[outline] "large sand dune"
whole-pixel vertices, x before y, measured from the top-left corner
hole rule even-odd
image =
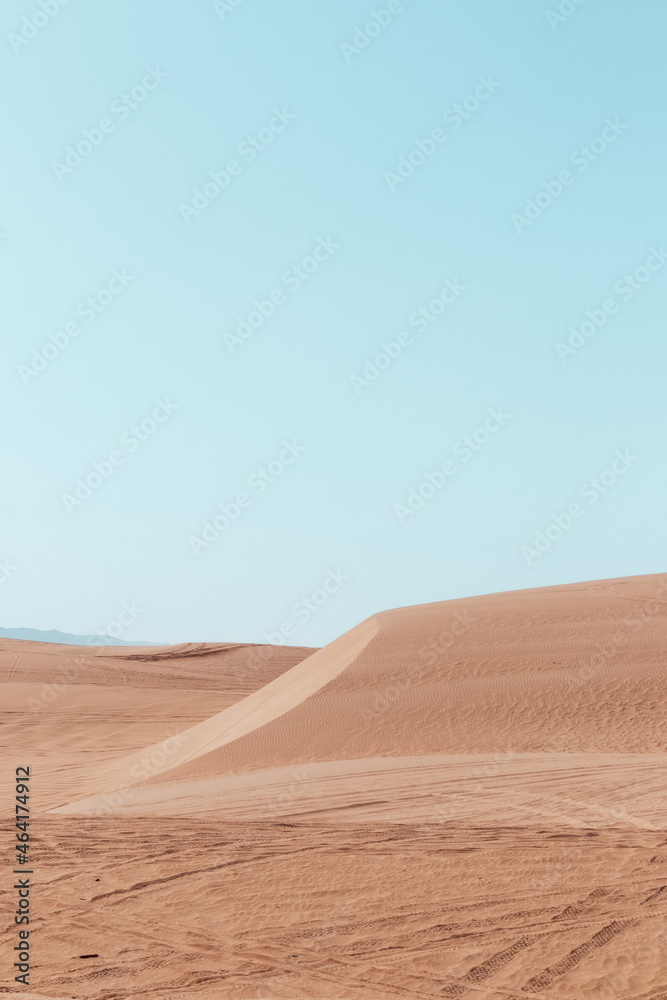
[[[595,798],[598,768],[587,766],[590,755],[636,800],[638,778],[660,824],[667,820],[667,800],[656,794],[643,755],[652,754],[655,768],[664,766],[659,754],[667,753],[667,719],[660,650],[667,648],[667,589],[663,597],[658,578],[502,594],[380,613],[236,704],[181,734],[181,741],[147,779],[144,789],[125,793],[119,807],[147,815],[160,803],[174,814],[190,809],[199,794],[210,809],[214,793],[222,809],[228,788],[243,788],[239,775],[263,772],[270,787],[287,769],[331,763],[318,785],[322,795],[335,774],[349,789],[347,761],[397,757],[390,782],[404,773],[403,758],[410,758],[410,783],[431,797],[432,811],[419,811],[425,820],[437,817],[444,788],[454,787],[446,775],[450,756],[472,755],[488,782],[502,788],[521,767],[534,777],[549,762],[540,781],[563,798]],[[99,769],[64,777],[50,795],[80,800],[86,794],[135,786],[136,754],[116,761],[112,771]],[[390,802],[384,805],[384,819],[400,819],[410,815],[402,796],[393,815]],[[439,755],[440,779],[417,761]],[[522,805],[514,820],[524,823],[531,812]],[[92,810],[108,805],[108,797],[85,806]],[[237,775],[232,787],[225,779]],[[496,797],[488,793],[489,809]]]
[[[151,744],[163,742],[258,690],[313,652],[311,648],[226,644],[191,644],[158,648],[87,647],[0,640],[0,751],[8,769],[30,762],[35,773],[32,808],[37,811],[65,773],[73,777],[83,769],[88,775]],[[3,782],[0,797],[4,809],[12,789]]]
[[[379,613],[320,650],[234,646],[96,650],[3,642],[0,651],[11,761],[33,766],[37,866],[44,878],[39,996],[96,998],[163,997],[313,998],[433,996],[491,1000],[530,998],[667,1000],[667,691],[667,583],[651,576],[486,596]]]

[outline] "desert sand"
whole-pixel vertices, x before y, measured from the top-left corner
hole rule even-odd
[[[4,992],[32,999],[229,998],[256,1000],[449,997],[470,1000],[588,1000],[667,1000],[667,577],[643,576],[484,596],[380,612],[320,650],[231,644],[128,648],[62,646],[0,639],[4,840],[12,845],[13,768],[30,765],[33,852],[32,968],[29,988],[14,983],[11,967],[15,927],[3,928]],[[5,912],[14,912],[9,865],[2,889]]]

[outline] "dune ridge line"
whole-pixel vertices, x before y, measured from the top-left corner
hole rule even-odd
[[[242,737],[284,714],[310,697],[346,669],[377,634],[379,623],[376,616],[372,616],[241,701],[184,731],[89,773],[74,776],[69,791],[56,792],[61,801],[44,811],[48,812],[67,813],[70,806],[84,798],[129,787],[145,780],[144,762],[162,751],[164,761],[150,765],[150,777],[161,774]]]

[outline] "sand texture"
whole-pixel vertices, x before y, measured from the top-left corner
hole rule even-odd
[[[7,972],[0,991],[29,998],[308,1000],[318,998],[448,997],[469,1000],[667,1000],[667,577],[647,576],[485,596],[379,612],[320,650],[228,644],[148,648],[91,648],[0,640],[4,842],[12,844],[13,767],[30,764],[34,882],[31,942],[34,956],[30,988],[16,987]],[[12,953],[14,926],[2,931],[3,955]],[[15,905],[8,875],[2,887],[6,913]]]

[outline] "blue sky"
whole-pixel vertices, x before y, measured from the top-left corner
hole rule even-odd
[[[278,631],[292,644],[321,645],[379,609],[483,593],[665,570],[664,386],[667,221],[665,207],[665,6],[651,0],[634,9],[616,0],[362,2],[358,0],[280,5],[261,0],[193,4],[22,0],[1,13],[3,190],[0,218],[3,445],[0,623],[88,634],[119,620],[124,601],[138,610],[121,629],[122,639],[266,641]]]

